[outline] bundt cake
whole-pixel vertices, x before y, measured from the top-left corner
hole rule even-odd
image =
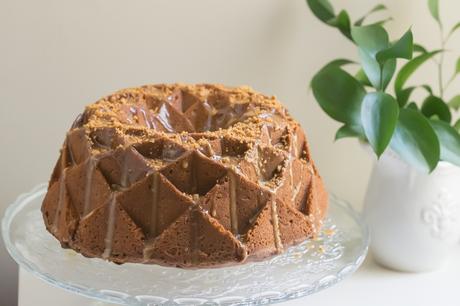
[[[151,85],[119,91],[88,106],[76,119],[66,137],[50,180],[48,190],[42,205],[42,212],[47,230],[56,237],[64,248],[71,248],[87,257],[98,257],[118,263],[132,262],[194,268],[220,266],[262,259],[281,252],[289,246],[315,236],[327,209],[327,196],[321,179],[311,158],[305,136],[299,124],[293,120],[282,105],[274,98],[257,93],[246,87],[230,88],[218,85]]]

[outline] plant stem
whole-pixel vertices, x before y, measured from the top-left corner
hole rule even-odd
[[[441,49],[442,50],[441,52],[440,59],[438,63],[438,74],[439,90],[440,98],[443,99],[444,93],[443,73],[443,69],[444,55],[445,42],[443,32],[443,28],[441,24],[439,27],[440,29],[439,33],[440,31]]]
[[[454,80],[456,75],[454,74],[445,85],[443,88],[443,91],[446,91],[450,85]]]

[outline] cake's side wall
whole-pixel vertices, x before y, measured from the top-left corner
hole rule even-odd
[[[356,58],[356,53],[351,44],[334,30],[314,19],[303,1],[253,0],[216,1],[212,0],[183,1],[173,0],[128,2],[123,0],[66,2],[50,0],[38,1],[5,0],[0,2],[0,129],[0,158],[0,215],[19,193],[32,189],[33,185],[48,180],[66,131],[83,106],[116,89],[148,83],[173,82],[217,82],[232,85],[247,84],[264,93],[277,95],[287,106],[294,117],[302,124],[311,145],[312,156],[328,188],[359,207],[366,187],[371,161],[355,142],[346,140],[333,143],[333,136],[338,126],[323,114],[306,88],[314,72],[331,59],[338,57]],[[426,1],[407,1],[389,0],[385,2],[397,22],[390,23],[393,38],[400,35],[412,24],[418,40],[424,45],[431,46],[438,41],[438,35],[425,7]],[[0,305],[8,306],[16,304],[16,268],[0,241]],[[336,7],[349,9],[353,16],[359,16],[380,1],[361,0],[357,1],[333,0]],[[460,5],[457,1],[444,1],[442,12],[448,25],[456,21]],[[423,85],[434,72],[428,67],[414,83]],[[460,90],[458,81],[449,91],[449,96]],[[459,35],[452,40],[452,48],[460,43]]]

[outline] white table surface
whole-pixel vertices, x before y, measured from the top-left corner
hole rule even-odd
[[[424,273],[403,273],[390,270],[377,265],[370,254],[356,274],[331,288],[310,296],[303,299],[290,301],[279,305],[288,306],[307,305],[324,306],[328,305],[353,306],[431,306],[460,306],[460,249],[457,249],[443,269],[434,272]]]
[[[353,306],[393,306],[397,305],[406,306],[416,305],[421,306],[460,306],[460,301],[460,248],[455,251],[452,257],[443,269],[434,272],[417,274],[413,273],[402,273],[389,270],[379,266],[374,262],[370,254],[361,267],[354,275],[333,287],[308,297],[279,304],[283,306],[306,305],[324,306],[328,305]],[[64,305],[68,306],[85,305],[110,305],[94,301],[68,293],[63,290],[55,288],[34,277],[21,269],[20,275],[19,296],[19,306],[34,306],[38,305],[59,306]]]

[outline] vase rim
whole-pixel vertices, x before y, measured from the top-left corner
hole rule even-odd
[[[434,170],[439,169],[445,169],[460,168],[460,166],[455,165],[450,162],[442,160],[440,160]],[[374,157],[376,157],[372,149],[368,143],[361,141],[359,141],[360,144],[364,151],[366,151],[366,152]],[[395,151],[390,148],[389,148],[383,153],[396,158],[397,158],[404,162],[399,155]]]

